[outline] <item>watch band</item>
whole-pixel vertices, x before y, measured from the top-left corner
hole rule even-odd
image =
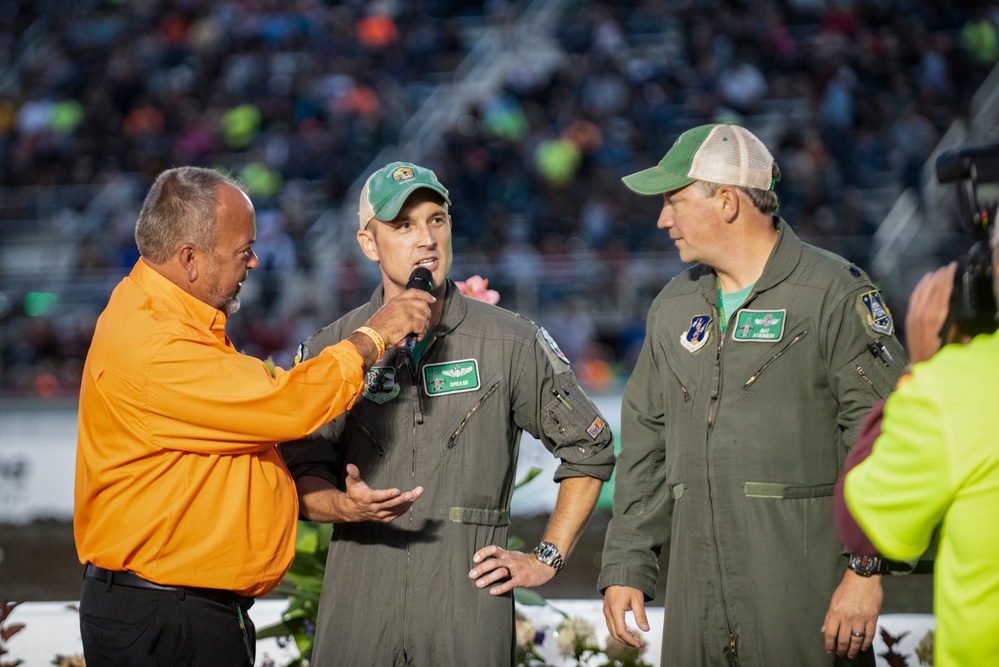
[[[554,568],[557,574],[561,571],[564,565],[564,560],[559,550],[555,544],[547,541],[542,541],[533,551],[536,558],[541,562]]]

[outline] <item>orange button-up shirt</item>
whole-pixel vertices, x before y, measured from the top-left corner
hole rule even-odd
[[[261,360],[238,353],[224,333],[226,315],[183,291],[140,259],[131,272],[115,289],[97,324],[84,369],[80,394],[75,496],[74,529],[79,559],[111,570],[130,570],[156,583],[226,589],[250,596],[264,595],[277,586],[293,560],[298,507],[294,483],[275,446],[279,442],[304,437],[349,408],[363,387],[363,359],[351,342],[342,342],[287,371],[276,367],[272,375]]]

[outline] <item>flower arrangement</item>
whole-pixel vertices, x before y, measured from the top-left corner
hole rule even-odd
[[[456,286],[463,295],[483,301],[494,305],[498,303],[500,298],[499,293],[495,290],[488,289],[488,279],[485,279],[478,275],[474,275],[467,279],[467,281],[455,281]]]
[[[608,637],[602,649],[597,642],[594,628],[590,622],[580,616],[569,616],[559,611],[563,618],[557,627],[550,632],[535,628],[531,622],[518,611],[516,619],[517,651],[517,667],[552,667],[543,657],[541,650],[549,636],[555,639],[559,656],[576,667],[651,667],[641,659],[644,648],[635,648],[621,643],[612,638]]]

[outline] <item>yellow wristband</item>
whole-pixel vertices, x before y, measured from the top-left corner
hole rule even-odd
[[[362,326],[355,330],[355,333],[360,333],[368,336],[375,345],[377,350],[377,354],[376,357],[379,358],[385,353],[385,342],[378,332],[367,326]]]

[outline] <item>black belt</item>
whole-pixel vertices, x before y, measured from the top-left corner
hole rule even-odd
[[[161,585],[147,580],[132,572],[108,570],[88,563],[85,572],[85,577],[93,581],[104,583],[110,586],[119,586],[127,588],[172,592],[177,593],[179,597],[189,595],[214,601],[230,607],[236,602],[243,611],[253,605],[254,598],[240,595],[228,590],[194,587]]]

